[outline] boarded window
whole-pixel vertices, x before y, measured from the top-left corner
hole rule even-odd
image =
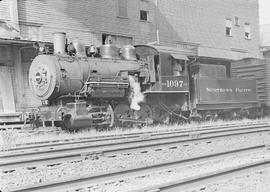
[[[128,17],[127,10],[127,0],[118,0],[118,16],[121,17]]]
[[[140,10],[140,20],[144,21],[148,21],[148,12],[144,10]]]
[[[117,35],[106,34],[102,34],[102,44],[106,44],[106,43],[108,40],[109,38],[111,41],[111,43],[116,45],[120,47],[124,45],[132,44],[133,40],[132,37],[123,36]]]
[[[251,39],[251,27],[249,23],[245,23],[244,28],[245,32],[244,33],[245,39]]]
[[[232,20],[230,19],[226,19],[225,26],[226,24],[226,36],[232,36]]]

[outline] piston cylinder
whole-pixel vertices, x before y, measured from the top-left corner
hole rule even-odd
[[[89,127],[92,123],[92,119],[90,115],[88,115],[88,112],[86,108],[86,102],[75,102],[71,103],[67,103],[66,106],[68,110],[66,115],[65,113],[63,120],[64,124],[67,129],[76,128],[82,128]]]

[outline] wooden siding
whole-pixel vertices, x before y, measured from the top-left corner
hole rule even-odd
[[[158,26],[159,30],[161,44],[170,45],[170,46],[187,42],[199,44],[202,47],[206,47],[233,52],[232,49],[248,52],[248,57],[260,57],[259,49],[258,2],[257,0],[238,0],[237,2],[233,0],[221,0],[217,1],[207,0],[200,1],[196,0],[183,1],[163,0],[158,0],[158,8],[155,0],[143,1],[139,0],[133,1],[127,1],[127,6],[128,18],[119,17],[118,0],[90,0],[86,1],[82,0],[44,0],[40,1],[34,0],[18,0],[19,18],[21,25],[38,25],[41,31],[39,35],[39,39],[45,41],[52,41],[52,32],[59,31],[65,31],[70,40],[75,38],[83,40],[87,44],[94,44],[99,45],[101,42],[101,35],[104,33],[132,37],[135,44],[141,44],[156,41],[156,29]],[[225,35],[225,18],[229,18],[233,20],[232,31],[232,38]],[[244,39],[244,22],[250,23],[251,27],[251,40]],[[139,14],[142,9],[147,9],[148,13],[148,21],[140,21]],[[234,17],[239,17],[239,27],[234,24]]]
[[[1,1],[0,2],[0,20],[10,20],[10,13],[9,9],[10,11],[9,6],[9,0],[3,0]]]
[[[255,79],[257,83],[257,92],[259,101],[263,104],[265,104],[270,105],[270,60],[268,59],[243,59],[245,60],[235,61],[237,62],[232,62],[232,76],[235,78],[251,79]]]
[[[40,25],[41,31],[40,40],[45,41],[52,41],[52,33],[58,31],[64,31],[67,33],[67,37],[71,40],[75,38],[83,40],[88,44],[94,44],[98,45],[101,44],[101,37],[102,33],[107,33],[111,34],[131,37],[140,43],[146,43],[155,40],[154,34],[153,15],[154,6],[149,2],[150,5],[149,10],[150,14],[149,16],[150,22],[139,22],[139,12],[140,6],[139,1],[128,1],[127,7],[128,11],[128,18],[122,18],[118,17],[118,5],[116,0],[83,1],[65,0],[54,1],[52,0],[41,1],[31,0],[23,0],[18,2],[19,18],[21,25]]]
[[[0,69],[0,86],[1,96],[2,110],[5,112],[15,112],[15,105],[14,98],[13,89],[10,89],[10,87],[13,87],[12,82],[12,66],[1,66]]]
[[[210,0],[204,0],[174,1],[173,2],[164,0],[160,0],[159,10],[161,26],[160,27],[161,40],[169,43],[175,41],[196,43],[203,47],[205,47],[222,51],[223,50],[233,53],[232,49],[235,49],[248,52],[248,57],[261,57],[261,55],[258,48],[260,44],[259,33],[258,1],[254,0],[249,1],[243,0],[236,1],[230,0],[220,0],[216,1]],[[230,37],[226,36],[225,31],[225,22],[226,18],[230,18],[232,21],[232,36]],[[246,40],[244,37],[244,22],[250,23],[251,27],[251,40]],[[234,20],[236,16],[239,18],[240,25],[236,27]]]

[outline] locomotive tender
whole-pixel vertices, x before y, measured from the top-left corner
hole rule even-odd
[[[255,80],[230,79],[226,66],[222,65],[204,64],[196,62],[196,57],[189,57],[175,48],[151,45],[123,46],[121,50],[112,44],[101,45],[98,50],[92,46],[86,51],[84,45],[76,40],[67,46],[66,42],[65,33],[54,33],[54,54],[40,54],[32,62],[29,73],[29,80],[31,88],[36,97],[42,101],[42,105],[35,113],[36,120],[40,120],[44,125],[48,122],[57,123],[70,130],[79,128],[103,125],[109,126],[130,124],[135,123],[139,124],[166,123],[171,121],[186,120],[195,117],[206,119],[230,114],[237,115],[244,111],[255,109],[258,105]]]

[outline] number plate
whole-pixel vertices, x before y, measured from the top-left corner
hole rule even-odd
[[[162,91],[188,91],[188,87],[187,78],[186,76],[162,76],[161,79]]]

